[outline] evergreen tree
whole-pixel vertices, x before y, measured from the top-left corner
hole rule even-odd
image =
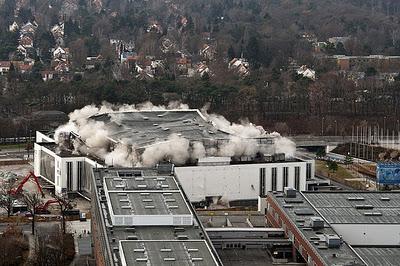
[[[245,56],[254,67],[257,68],[260,66],[259,62],[260,50],[260,46],[258,40],[255,36],[251,36],[253,37],[250,37],[247,43],[245,50]]]
[[[229,49],[228,47],[227,55],[229,60],[231,60],[236,57],[235,52],[235,51],[232,45],[230,45]]]
[[[346,165],[350,165],[353,164],[353,158],[348,154],[347,154],[344,161]]]
[[[338,169],[338,164],[336,162],[332,161],[328,161],[327,164],[329,171],[331,171],[333,173],[337,171]]]

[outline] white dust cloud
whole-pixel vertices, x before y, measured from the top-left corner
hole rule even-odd
[[[214,147],[205,147],[201,140],[191,141],[175,133],[171,134],[166,140],[158,140],[144,148],[143,152],[138,152],[138,147],[127,138],[116,143],[110,139],[111,134],[109,126],[103,122],[90,119],[91,116],[109,113],[112,122],[115,118],[112,113],[123,112],[148,111],[183,110],[189,109],[188,105],[177,102],[171,102],[166,106],[156,106],[149,102],[137,105],[113,105],[106,102],[99,106],[88,105],[69,114],[69,122],[57,129],[55,133],[55,139],[61,148],[67,148],[66,139],[71,131],[80,137],[72,142],[73,153],[79,154],[90,154],[96,156],[105,161],[105,164],[125,167],[144,166],[153,166],[162,160],[168,160],[178,165],[184,164],[189,160],[194,160],[208,156],[227,156],[231,157],[254,156],[258,153],[271,153],[271,151],[266,149],[267,145],[260,145],[257,138],[274,137],[273,153],[284,153],[288,156],[293,156],[296,150],[295,143],[275,132],[269,134],[261,126],[257,126],[244,119],[238,123],[232,123],[222,116],[213,114],[208,114],[206,108],[202,108],[202,113],[208,122],[221,131],[232,135]]]

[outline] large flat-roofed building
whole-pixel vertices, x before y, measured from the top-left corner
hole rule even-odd
[[[288,189],[284,192],[270,193],[267,196],[267,210],[266,215],[268,223],[273,227],[282,228],[285,232],[287,236],[292,242],[295,249],[293,253],[297,253],[307,264],[316,266],[327,265],[345,266],[346,265],[367,265],[354,250],[343,239],[318,213],[306,199],[301,192],[292,189]]]
[[[97,115],[90,118],[96,121],[100,121],[105,123],[109,132],[109,137],[112,142],[119,142],[124,139],[127,143],[134,143],[137,148],[143,148],[159,141],[166,140],[172,134],[176,134],[191,141],[201,141],[205,142],[209,141],[229,139],[229,133],[219,130],[203,116],[199,110],[193,109],[188,109],[184,110],[145,111],[135,111],[108,113]]]
[[[400,251],[400,247],[394,247],[389,246],[385,247],[352,247],[366,263],[367,265],[372,266],[395,266],[399,265]]]
[[[56,144],[57,136],[37,132],[37,142],[35,146],[35,174],[49,180],[56,186],[56,193],[74,191],[87,191],[86,179],[81,173],[92,167],[98,168],[113,165],[118,165],[119,159],[124,158],[131,168],[137,164],[144,165],[150,161],[144,159],[144,152],[153,165],[166,160],[174,161],[178,157],[175,169],[175,175],[183,187],[190,201],[203,205],[209,202],[217,200],[234,204],[238,202],[252,202],[256,204],[258,196],[264,195],[269,191],[283,191],[284,186],[292,186],[301,191],[306,190],[308,180],[314,177],[314,161],[310,159],[299,158],[279,153],[279,146],[276,141],[278,135],[264,134],[258,135],[260,129],[252,126],[252,133],[245,137],[238,137],[232,132],[222,130],[212,121],[203,116],[201,111],[190,109],[184,110],[138,111],[107,113],[92,116],[88,121],[102,124],[102,130],[107,131],[106,144],[99,149],[104,153],[109,153],[106,159],[93,152],[94,148],[89,145],[75,132],[68,132],[62,136],[63,141]],[[171,140],[171,135],[184,140],[183,144],[161,146]],[[112,153],[121,145],[129,146],[127,150],[129,154]],[[177,156],[169,154],[175,147],[179,150]],[[245,155],[247,149],[254,150],[255,154]],[[198,158],[190,155],[202,153]],[[133,157],[140,161],[133,161]],[[80,143],[78,148],[75,143]],[[131,196],[136,197],[134,192]]]
[[[187,240],[183,241],[175,240],[171,241],[167,240],[154,240],[138,241],[124,240],[119,243],[122,256],[121,257],[121,265],[135,265],[141,263],[149,262],[153,265],[211,265],[217,265],[213,256],[205,242],[201,240]]]
[[[360,246],[400,246],[400,192],[358,192],[303,192],[304,197],[323,218],[342,236],[345,241],[351,245]]]
[[[325,256],[328,260],[321,264],[315,263],[315,265],[352,265],[339,260],[335,263],[336,258],[350,258],[349,253],[353,256],[355,262],[360,263],[354,265],[382,265],[393,266],[398,265],[398,259],[400,255],[400,231],[399,227],[400,209],[400,192],[366,192],[362,191],[340,192],[299,192],[291,189],[289,193],[271,193],[267,195],[267,221],[272,226],[282,228],[293,242],[297,250],[306,261],[311,256],[313,262]],[[336,242],[336,247],[330,248],[329,241]],[[329,254],[331,251],[332,258]]]
[[[177,182],[171,174],[171,167],[167,171],[162,167],[156,168],[115,168],[93,169],[92,204],[92,234],[96,261],[97,265],[138,265],[142,264],[149,265],[221,265],[219,258],[201,224],[197,218],[196,214]],[[116,208],[126,216],[120,221],[115,217]],[[111,200],[110,193],[117,197]],[[130,194],[134,194],[136,198],[131,198]],[[172,217],[172,220],[168,219],[162,216]],[[156,197],[151,193],[159,193]],[[183,219],[180,215],[186,215]],[[155,206],[150,208],[145,206]]]
[[[186,201],[173,176],[147,175],[142,170],[132,171],[124,171],[122,170],[104,174],[104,192],[106,197],[111,220],[114,225],[177,225],[187,225],[189,226],[193,224],[193,215],[189,208],[187,201]]]

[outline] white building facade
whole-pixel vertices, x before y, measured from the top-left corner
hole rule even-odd
[[[191,202],[200,202],[212,198],[218,198],[226,201],[243,200],[257,200],[259,196],[263,196],[270,191],[283,191],[284,187],[294,187],[301,191],[306,190],[306,180],[314,177],[314,161],[297,160],[295,161],[272,162],[264,163],[236,164],[216,165],[201,165],[195,166],[175,167],[175,174],[177,178]]]
[[[75,191],[80,191],[90,193],[91,179],[92,168],[100,168],[104,166],[91,159],[83,156],[66,156],[61,154],[57,154],[51,147],[51,143],[55,141],[51,138],[37,131],[36,138],[36,142],[34,146],[34,172],[36,176],[39,176],[55,186],[55,193],[59,194],[60,193]]]

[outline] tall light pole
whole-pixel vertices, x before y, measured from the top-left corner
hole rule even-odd
[[[334,120],[335,126],[335,136],[337,136],[337,120]]]
[[[383,127],[383,131],[385,135],[386,129],[386,116],[384,116]]]
[[[324,123],[325,117],[322,117],[321,130],[321,134],[323,137],[324,133]]]
[[[30,158],[30,154],[31,144],[31,139],[32,131],[30,128],[29,133],[29,139],[27,148],[28,152],[28,160]]]

